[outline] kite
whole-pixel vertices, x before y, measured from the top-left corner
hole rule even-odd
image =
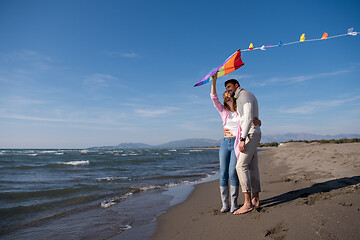
[[[238,50],[234,53],[224,61],[221,65],[214,69],[200,80],[194,87],[203,85],[211,81],[212,80],[212,76],[217,72],[217,77],[220,77],[232,72],[244,65],[241,58],[241,50]]]
[[[243,50],[239,49],[225,60],[221,65],[214,69],[200,80],[194,87],[200,86],[212,81],[212,77],[217,71],[217,77],[220,77],[232,72],[244,65],[241,59],[241,52],[259,50],[259,49],[264,51],[270,48],[279,47],[306,42],[315,41],[322,41],[327,39],[340,37],[347,36],[357,36],[358,32],[354,32],[354,28],[350,28],[346,34],[342,34],[333,36],[329,36],[328,33],[324,32],[321,38],[311,39],[307,40],[304,33],[300,36],[300,40],[298,41],[287,43],[283,43],[280,40],[277,45],[271,45],[269,44],[254,48],[253,43],[250,43],[249,48]]]

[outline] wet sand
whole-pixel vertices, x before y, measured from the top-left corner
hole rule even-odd
[[[229,213],[220,213],[221,205],[218,180],[197,185],[188,199],[172,208],[158,218],[157,223],[157,230],[151,239],[247,239],[358,239],[360,234],[360,143],[335,144],[303,143],[288,143],[275,148],[269,148],[265,151],[259,153],[262,189],[261,198],[261,207],[247,214],[236,216]],[[239,204],[243,202],[243,195],[239,196]]]

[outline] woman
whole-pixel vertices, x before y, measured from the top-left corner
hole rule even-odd
[[[216,88],[217,74],[213,75],[211,91],[210,95],[215,107],[219,112],[223,122],[224,138],[221,144],[219,152],[220,168],[220,191],[222,203],[221,213],[231,211],[232,213],[238,209],[237,202],[239,187],[239,181],[236,170],[236,166],[237,158],[240,154],[239,147],[240,131],[239,127],[240,123],[240,117],[236,108],[236,99],[226,91],[224,92],[223,97],[224,102],[221,105],[216,92]],[[254,118],[253,124],[261,124],[260,120]],[[230,195],[231,209],[229,205],[229,177],[230,179]]]

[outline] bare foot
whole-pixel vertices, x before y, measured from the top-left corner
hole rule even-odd
[[[251,202],[252,202],[252,205],[256,208],[260,207],[260,201],[258,197],[254,197]]]
[[[251,204],[250,206],[248,205],[243,205],[242,207],[237,210],[232,214],[237,215],[238,215],[247,213],[253,210],[254,208]]]

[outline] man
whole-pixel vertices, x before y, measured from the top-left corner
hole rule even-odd
[[[260,184],[260,180],[258,164],[258,160],[257,147],[260,142],[261,134],[260,125],[252,125],[253,119],[258,118],[259,117],[258,108],[258,103],[256,97],[251,93],[240,87],[238,81],[234,79],[231,79],[225,82],[226,91],[235,96],[237,105],[237,110],[240,116],[241,137],[239,146],[240,154],[237,163],[236,168],[242,190],[244,194],[244,205],[233,213],[237,215],[246,213],[252,211],[255,207],[259,207],[260,203],[259,198],[259,192],[261,191]],[[251,197],[251,192],[253,196]]]

